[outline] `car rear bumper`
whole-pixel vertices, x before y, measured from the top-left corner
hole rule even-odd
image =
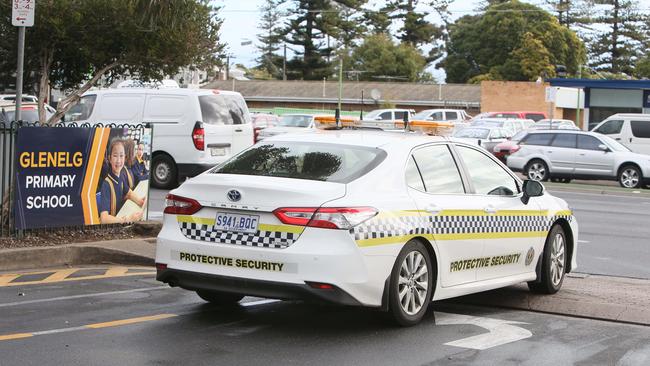
[[[343,290],[335,286],[330,289],[315,289],[306,284],[295,284],[216,275],[173,269],[164,269],[157,272],[156,279],[171,286],[178,286],[185,289],[194,291],[199,290],[205,290],[220,291],[244,295],[280,299],[301,299],[343,305],[349,305],[358,306],[362,304]]]

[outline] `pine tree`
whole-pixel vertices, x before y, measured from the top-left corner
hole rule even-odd
[[[645,47],[646,38],[642,29],[643,17],[637,9],[638,3],[632,0],[592,0],[600,15],[593,17],[591,23],[593,29],[607,28],[603,31],[596,31],[590,35],[588,45],[590,64],[595,70],[616,74],[623,73],[627,75],[633,75],[635,70],[635,64],[645,53]]]
[[[261,53],[260,57],[256,60],[258,64],[256,68],[263,71],[276,78],[282,78],[282,72],[281,68],[283,57],[276,54],[279,49],[282,41],[281,26],[281,20],[283,15],[279,8],[281,1],[277,0],[266,0],[264,4],[260,6],[261,16],[259,28],[262,32],[257,35],[258,40],[260,44],[257,48]]]

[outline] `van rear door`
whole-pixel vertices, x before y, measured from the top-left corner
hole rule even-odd
[[[205,149],[214,157],[227,156],[231,156],[251,146],[254,142],[253,129],[250,116],[245,102],[240,94],[230,94],[214,92],[213,94],[201,95],[198,96],[202,116],[202,120],[205,134]]]
[[[650,120],[631,120],[630,123],[631,130],[631,134],[629,137],[629,144],[628,146],[632,151],[643,154],[650,154]]]

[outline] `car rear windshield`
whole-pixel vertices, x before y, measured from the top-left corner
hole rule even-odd
[[[218,125],[234,125],[251,123],[251,120],[248,109],[242,97],[238,95],[217,94],[209,95],[199,96],[199,100],[202,116],[203,123]]]
[[[257,145],[243,152],[213,169],[210,173],[219,174],[235,174],[279,177],[343,183],[348,183],[362,176],[376,167],[387,155],[384,150],[373,148],[345,145],[310,143],[299,143],[277,142]]]
[[[313,117],[308,115],[285,115],[281,117],[278,126],[290,127],[309,127],[311,123]]]

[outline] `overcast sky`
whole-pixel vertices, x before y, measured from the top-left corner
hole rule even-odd
[[[262,0],[214,0],[215,4],[221,6],[220,16],[224,21],[221,30],[221,39],[228,44],[229,53],[232,55],[231,64],[240,63],[248,67],[255,66],[255,60],[259,55],[254,45],[257,41],[257,35],[260,31],[258,25],[261,14],[259,7],[265,2]],[[474,13],[482,0],[455,0],[450,9],[452,13],[452,18],[454,19],[466,14]],[[444,82],[444,72],[440,70],[435,70],[432,65],[429,69],[439,81]],[[368,2],[372,8],[377,7],[377,4],[383,4],[383,1],[372,0]],[[254,41],[253,45],[241,46],[241,42],[246,39]],[[432,14],[428,19],[437,23],[440,23],[436,15]]]

